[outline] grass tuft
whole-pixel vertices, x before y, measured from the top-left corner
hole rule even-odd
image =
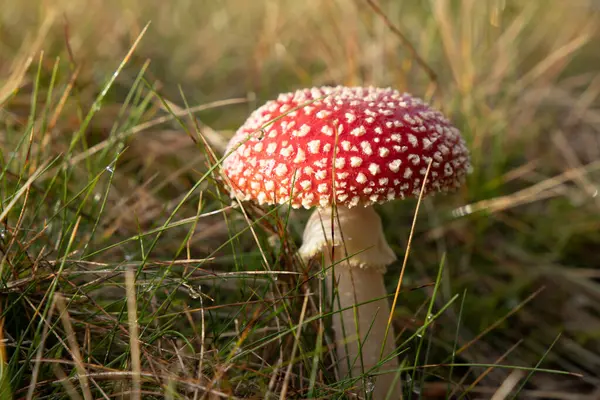
[[[220,167],[228,139],[253,109],[278,93],[302,87],[329,84],[391,86],[423,97],[447,114],[461,130],[472,152],[474,170],[464,189],[455,195],[397,202],[379,208],[389,242],[404,260],[389,267],[387,281],[394,307],[389,322],[397,333],[395,355],[401,360],[397,373],[406,398],[442,399],[475,398],[594,398],[600,387],[600,282],[598,249],[600,245],[600,76],[597,71],[600,10],[594,0],[526,2],[516,0],[395,2],[391,1],[270,2],[210,1],[167,3],[154,0],[24,1],[7,4],[0,15],[0,253],[0,398],[168,398],[172,399],[267,398],[340,398],[370,374],[346,380],[336,376],[330,311],[322,271],[301,263],[295,254],[308,213],[284,206],[264,208],[230,199]]]

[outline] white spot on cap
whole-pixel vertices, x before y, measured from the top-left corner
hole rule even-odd
[[[333,136],[333,129],[329,126],[323,126],[321,129],[321,133],[322,133],[328,136]]]
[[[331,145],[330,143],[326,143],[323,147],[323,152],[327,153],[328,152],[331,150]]]
[[[390,151],[388,148],[384,147],[380,147],[379,149],[379,153],[380,157],[385,157],[389,155]]]
[[[304,180],[300,182],[300,187],[301,185],[302,189],[307,190],[312,186],[312,182],[309,180]]]
[[[338,157],[340,158],[336,158],[334,164],[336,169],[337,168],[343,168],[345,164],[345,158]]]
[[[348,123],[351,123],[356,120],[356,116],[352,113],[348,112],[344,114]]]
[[[321,110],[316,113],[317,118],[322,119],[323,119],[329,116],[331,113],[325,110]]]
[[[320,140],[313,140],[309,142],[308,143],[308,151],[313,154],[317,154],[319,152],[320,144]]]
[[[389,180],[388,178],[380,178],[378,182],[380,184],[378,185],[384,186],[388,184]]]
[[[363,183],[367,182],[367,177],[361,172],[362,173],[358,173],[356,177],[356,181],[359,183]]]
[[[347,178],[349,175],[349,173],[347,172],[336,173],[338,179],[342,180]]]
[[[353,167],[358,167],[362,164],[363,160],[359,157],[358,157],[355,156],[350,158],[350,165]]]
[[[380,167],[379,165],[375,163],[371,163],[368,168],[371,173],[371,174],[375,175],[380,172]]]
[[[371,155],[373,152],[370,143],[366,141],[362,141],[360,144],[361,147],[364,154],[365,153],[367,155]]]
[[[378,134],[382,134],[383,132],[381,127],[377,127],[373,130]]]
[[[254,151],[258,152],[262,151],[263,147],[263,143],[261,142],[256,143],[253,147]]]
[[[319,193],[324,194],[322,193],[327,193],[329,184],[325,183],[322,183],[318,185],[317,190]]]
[[[291,145],[290,146],[282,148],[280,151],[280,153],[282,156],[287,158],[288,157],[291,155],[293,148]]]
[[[337,197],[337,201],[342,202],[343,202],[349,197],[348,194],[342,193],[343,194],[338,194]]]
[[[270,180],[265,182],[265,189],[270,190],[268,191],[273,190],[274,186],[274,182]]]
[[[308,208],[312,207],[312,203],[314,199],[314,194],[310,193],[309,192],[302,200],[302,206],[306,207],[304,208]]]
[[[420,157],[416,154],[410,154],[407,158],[412,161],[412,164],[416,166],[420,164]]]
[[[405,170],[404,175],[403,175],[405,179],[409,179],[412,176],[413,172],[410,168],[407,167]]]
[[[358,196],[354,196],[348,204],[349,207],[357,206],[358,205],[360,201],[360,197]]]
[[[402,162],[400,159],[396,159],[388,164],[389,167],[391,171],[395,173],[399,171],[400,165],[401,167]]]
[[[263,192],[262,191],[258,193],[257,198],[258,203],[261,204],[265,203],[267,196],[267,195]]]
[[[284,164],[279,164],[275,169],[275,171],[276,175],[280,176],[280,177],[285,175],[287,173],[288,169],[286,165]]]
[[[453,169],[449,162],[444,165],[444,175],[447,176],[447,177],[452,175],[453,173]]]
[[[294,132],[294,136],[303,137],[307,135],[310,131],[311,129],[309,125],[303,124],[298,130]]]
[[[296,156],[294,160],[294,163],[301,163],[305,161],[306,160],[306,156],[304,151],[302,149],[298,149]]]
[[[351,135],[359,137],[364,135],[366,132],[366,130],[364,126],[360,126],[358,127],[353,129],[350,133]]]
[[[345,140],[340,143],[343,150],[348,151],[351,149],[351,143],[348,141]]]
[[[277,143],[275,142],[271,142],[267,147],[267,148],[266,152],[271,155],[275,152],[277,147]]]
[[[407,136],[410,143],[413,147],[417,147],[418,145],[418,141],[417,137],[412,134],[408,134]]]
[[[374,122],[374,118],[372,117],[367,117],[365,120],[366,122],[370,124]]]
[[[325,179],[327,175],[327,171],[325,170],[319,170],[315,173],[315,177],[320,180]]]

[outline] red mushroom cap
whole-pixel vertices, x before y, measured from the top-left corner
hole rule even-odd
[[[261,204],[291,203],[293,207],[330,206],[335,201],[337,205],[349,207],[372,204],[419,194],[428,165],[432,162],[425,192],[446,191],[459,187],[470,169],[469,153],[459,132],[440,112],[433,109],[419,99],[392,89],[337,86],[306,89],[284,94],[255,110],[230,141],[226,154],[232,153],[223,161],[223,171],[230,179],[234,194],[243,200],[254,200]]]

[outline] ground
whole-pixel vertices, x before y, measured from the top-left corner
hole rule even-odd
[[[132,0],[26,1],[5,3],[0,14],[0,328],[0,398],[162,398],[277,398],[338,398],[357,382],[336,378],[331,330],[319,263],[304,266],[295,255],[309,211],[241,204],[230,199],[218,165],[228,140],[254,109],[283,91],[330,84],[391,87],[425,98],[458,126],[471,152],[473,172],[460,192],[422,200],[411,237],[416,198],[377,207],[386,235],[399,260],[389,267],[386,279],[391,301],[405,258],[406,266],[394,318],[405,398],[592,399],[600,397],[600,171],[600,8],[597,1],[444,0],[413,2],[342,0],[323,2],[214,0],[169,2]]]

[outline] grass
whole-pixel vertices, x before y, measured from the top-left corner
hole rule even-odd
[[[404,389],[419,398],[596,398],[600,390],[599,227],[600,132],[599,11],[596,2],[486,0],[401,2],[378,1],[282,2],[209,1],[168,3],[156,1],[24,1],[5,5],[0,16],[0,328],[0,398],[280,398],[341,398],[354,381],[335,377],[331,332],[321,271],[302,264],[293,256],[309,212],[231,203],[217,165],[228,139],[254,108],[283,91],[324,84],[392,86],[422,96],[448,115],[462,131],[472,152],[474,171],[463,190],[451,196],[422,199],[394,316]],[[407,248],[416,199],[380,206],[388,239],[401,260]],[[400,261],[388,269],[390,301],[403,265]]]

